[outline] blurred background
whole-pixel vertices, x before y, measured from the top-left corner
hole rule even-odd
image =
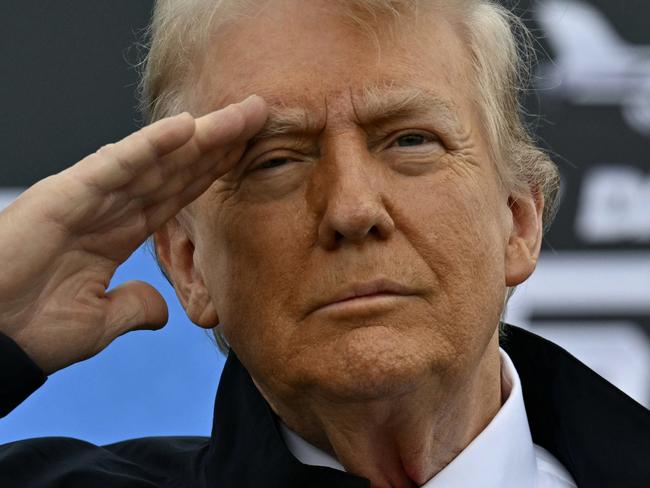
[[[525,18],[536,37],[540,63],[527,102],[530,123],[543,146],[552,153],[563,175],[562,204],[558,218],[546,238],[537,273],[517,291],[508,308],[508,321],[525,327],[560,344],[643,405],[650,406],[650,28],[650,3],[646,0],[520,0],[515,10]],[[31,184],[70,165],[105,144],[121,139],[142,125],[135,108],[137,41],[149,18],[152,2],[121,0],[106,2],[31,0],[3,0],[0,4],[0,81],[1,131],[0,210]],[[72,436],[100,444],[139,436],[188,434],[209,435],[214,397],[224,359],[205,332],[189,323],[173,291],[161,275],[148,252],[141,248],[119,269],[110,286],[135,278],[150,282],[162,292],[170,306],[170,322],[161,332],[135,332],[119,339],[99,356],[52,375],[44,386],[0,423],[0,444],[25,437]]]

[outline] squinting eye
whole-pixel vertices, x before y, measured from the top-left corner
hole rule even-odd
[[[274,158],[256,166],[253,170],[263,170],[276,168],[284,165],[290,161],[289,158]]]
[[[427,142],[428,139],[433,139],[433,137],[420,134],[408,134],[397,138],[396,142],[399,147],[409,147],[421,145]]]

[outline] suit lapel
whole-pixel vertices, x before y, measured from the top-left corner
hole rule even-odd
[[[534,442],[548,450],[560,460],[573,476],[579,487],[640,487],[647,488],[650,484],[650,412],[637,403],[557,345],[517,327],[506,326],[506,338],[501,344],[511,358],[520,376],[528,418]]]

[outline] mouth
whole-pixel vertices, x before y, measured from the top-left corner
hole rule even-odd
[[[372,280],[374,281],[354,283],[347,286],[330,298],[319,303],[314,312],[344,312],[348,313],[367,312],[372,312],[387,308],[393,307],[398,301],[417,295],[412,288],[391,280],[385,279]]]

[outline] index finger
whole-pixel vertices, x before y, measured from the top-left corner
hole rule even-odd
[[[188,165],[193,165],[203,155],[219,146],[226,145],[250,138],[261,129],[265,122],[267,115],[266,105],[261,97],[253,95],[242,102],[228,106],[197,119],[186,113],[160,120],[133,133],[117,143],[105,146],[95,153],[85,158],[73,167],[82,181],[103,192],[109,192],[117,190],[153,168],[165,156],[175,151],[189,142],[193,142],[193,158],[184,162]]]

